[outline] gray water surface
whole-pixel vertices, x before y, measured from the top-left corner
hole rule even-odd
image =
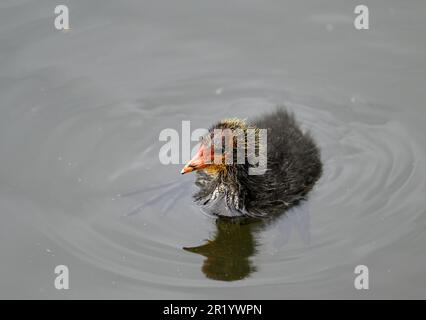
[[[2,0],[0,4],[0,298],[138,298],[224,299],[273,298],[426,298],[426,144],[426,87],[426,3],[422,1],[362,1],[370,8],[370,30],[354,30],[354,1],[256,1],[252,0],[180,1],[68,1]],[[194,175],[179,175],[182,165],[162,165],[159,160],[159,132],[167,127],[180,131],[182,120],[190,120],[192,129],[209,127],[214,121],[231,116],[250,118],[275,107],[278,103],[293,111],[305,130],[309,129],[321,148],[325,171],[308,200],[272,222],[242,224],[238,226],[206,216],[192,201]],[[59,4],[69,5],[71,30],[59,31],[54,28],[54,7]],[[54,289],[55,266],[64,264],[70,269],[70,290]],[[362,264],[369,268],[370,290],[354,289],[355,267]]]

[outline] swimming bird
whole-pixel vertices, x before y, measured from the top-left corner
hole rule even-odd
[[[322,173],[322,165],[320,157],[320,151],[309,132],[303,132],[293,115],[281,106],[274,110],[250,121],[234,118],[224,119],[212,126],[207,134],[202,137],[197,153],[185,166],[181,171],[182,175],[196,170],[197,176],[195,184],[199,189],[194,195],[194,200],[207,211],[217,216],[232,217],[269,217],[283,212],[305,198]],[[263,169],[260,164],[267,165]]]

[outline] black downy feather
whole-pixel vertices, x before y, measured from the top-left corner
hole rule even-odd
[[[261,175],[248,175],[249,163],[227,165],[226,169],[215,175],[211,175],[202,170],[197,171],[196,185],[200,188],[194,196],[195,201],[203,206],[205,210],[216,215],[231,217],[240,216],[263,217],[271,216],[283,212],[303,199],[322,174],[322,166],[319,150],[309,133],[303,133],[292,114],[289,114],[284,108],[278,108],[273,112],[248,122],[248,126],[267,130],[267,171]],[[211,128],[210,135],[215,128],[226,129],[226,122],[220,122]]]

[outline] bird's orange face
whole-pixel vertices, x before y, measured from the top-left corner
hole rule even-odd
[[[200,146],[197,152],[194,156],[184,167],[181,171],[181,174],[183,174],[191,172],[196,170],[205,169],[208,165],[205,160],[205,156],[208,151],[203,144],[200,144]]]
[[[236,140],[236,130],[240,130],[238,134],[242,134],[240,131],[248,128],[244,121],[234,118],[223,120],[213,127],[208,135],[202,138],[198,151],[190,161],[184,167],[181,172],[183,174],[198,170],[204,169],[209,174],[213,175],[226,170],[231,163],[226,160],[231,159],[232,163],[233,148],[237,145]],[[220,130],[220,133],[216,135],[215,130]]]
[[[205,143],[201,143],[197,152],[194,156],[184,167],[181,171],[181,174],[183,174],[198,170],[204,169],[207,173],[212,174],[217,173],[226,169],[226,165],[224,164],[225,156],[224,154],[216,154],[215,151],[214,146],[206,145]]]

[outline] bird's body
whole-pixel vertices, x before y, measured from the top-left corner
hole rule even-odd
[[[194,159],[184,168],[183,173],[199,169],[197,173],[196,185],[200,188],[193,198],[212,213],[221,216],[233,217],[238,216],[249,216],[262,217],[274,215],[282,212],[303,199],[321,175],[322,169],[319,150],[311,137],[308,133],[303,133],[293,116],[283,109],[279,107],[277,110],[256,119],[248,123],[237,119],[223,120],[211,128],[210,136],[215,129],[242,129],[246,132],[248,128],[267,130],[267,170],[262,174],[249,174],[249,168],[254,166],[247,162],[241,164],[201,165]],[[200,150],[204,149],[202,143]]]

